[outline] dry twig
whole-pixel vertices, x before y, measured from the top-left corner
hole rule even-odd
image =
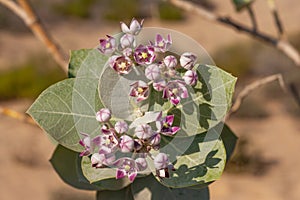
[[[274,0],[268,0],[268,4],[271,12],[273,16],[276,27],[278,32],[279,38],[283,37],[284,35],[284,29],[281,21],[276,7],[275,2]]]
[[[244,25],[235,21],[228,17],[224,16],[219,16],[219,15],[200,6],[188,1],[178,0],[169,0],[172,4],[189,12],[194,12],[196,13],[203,18],[209,21],[219,24],[221,24],[234,29],[242,33],[248,34],[250,36],[254,37],[254,38],[262,41],[275,47],[279,50],[294,62],[296,66],[300,67],[300,56],[298,51],[286,40],[278,39],[271,36],[247,27]]]
[[[269,83],[274,81],[278,81],[283,91],[287,92],[287,91],[283,78],[281,74],[276,74],[274,75],[268,76],[264,78],[257,80],[250,84],[245,86],[245,87],[238,95],[234,103],[226,117],[227,118],[228,118],[239,109],[243,101],[250,93],[256,89],[265,85]]]
[[[67,72],[67,68],[66,55],[62,50],[58,44],[54,42],[54,41],[50,34],[49,34],[41,23],[40,20],[32,8],[27,0],[18,0],[19,5],[15,2],[11,0],[0,0],[0,4],[1,3],[12,11],[24,21],[24,22],[32,31],[39,40],[42,41],[55,60],[64,71]]]
[[[23,122],[28,123],[32,125],[37,125],[31,117],[26,114],[19,112],[18,112],[14,110],[3,107],[0,106],[0,114],[4,115],[9,117]]]

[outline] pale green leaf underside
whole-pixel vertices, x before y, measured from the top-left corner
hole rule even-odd
[[[84,132],[92,135],[96,135],[100,129],[100,126],[95,119],[95,114],[96,110],[103,106],[101,104],[94,96],[89,94],[98,92],[95,88],[93,80],[85,79],[67,79],[53,85],[44,91],[32,105],[27,112],[33,117],[33,118],[48,134],[62,145],[75,151],[82,151],[82,147],[78,144],[81,136],[80,133]],[[87,91],[85,94],[79,91],[80,88]],[[79,85],[77,81],[81,82]]]

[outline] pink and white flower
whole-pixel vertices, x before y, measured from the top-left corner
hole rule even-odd
[[[142,28],[142,27],[144,20],[141,20],[140,24],[136,19],[133,18],[129,26],[129,27],[123,22],[121,22],[121,28],[122,32],[134,35],[138,35]]]
[[[116,161],[115,161],[114,165],[118,168],[116,172],[116,179],[119,179],[124,177],[127,176],[132,183],[137,175],[138,169],[138,167],[135,161],[136,160],[134,160],[130,158],[124,157],[122,158],[121,158]]]
[[[184,82],[177,80],[173,80],[175,81],[169,81],[166,86],[163,90],[163,98],[168,98],[172,104],[176,106],[177,105],[179,104],[182,98],[187,98],[188,96],[188,92]]]
[[[105,54],[109,54],[113,53],[116,49],[116,41],[114,37],[107,35],[107,39],[101,39],[99,40],[100,44],[100,47],[98,49],[101,53]]]
[[[153,63],[156,57],[155,53],[154,48],[153,46],[148,46],[140,45],[135,49],[134,54],[134,58],[136,62],[137,63],[143,65],[149,65]]]
[[[109,63],[110,67],[114,69],[118,74],[127,74],[131,71],[133,64],[130,58],[125,56],[119,56],[115,55],[111,57],[110,56]]]
[[[137,81],[135,82],[130,85],[131,87],[129,95],[133,97],[137,97],[137,102],[143,101],[144,100],[148,98],[149,94],[149,87],[145,82],[141,81]]]
[[[156,121],[156,126],[158,130],[158,132],[159,132],[164,135],[171,136],[172,136],[177,133],[180,129],[180,127],[174,126],[172,128],[172,126],[174,119],[174,115],[169,115],[164,118],[160,120]]]
[[[167,38],[168,39],[165,39],[161,36],[163,35],[157,34],[156,37],[154,45],[156,51],[163,52],[163,53],[169,50],[170,47],[172,43],[171,37],[168,33]]]
[[[163,62],[167,68],[172,69],[174,69],[177,65],[177,60],[175,56],[171,55],[167,56],[166,56],[163,61]]]

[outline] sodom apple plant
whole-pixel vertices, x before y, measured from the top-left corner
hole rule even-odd
[[[143,22],[133,19],[129,25],[121,23],[121,34],[107,35],[96,48],[71,51],[68,78],[49,87],[41,94],[28,111],[33,118],[58,145],[51,159],[54,169],[65,182],[76,188],[97,191],[97,199],[209,199],[208,185],[220,177],[235,145],[236,137],[223,121],[231,105],[236,78],[214,65],[211,59],[200,45],[190,38],[175,31],[159,28],[143,28]]]

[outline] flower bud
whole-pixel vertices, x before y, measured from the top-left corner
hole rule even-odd
[[[159,153],[154,159],[154,164],[156,169],[160,170],[161,169],[167,168],[169,163],[169,161],[168,156],[164,153]]]
[[[145,171],[143,170],[147,169],[147,162],[145,158],[137,158],[135,161],[137,165],[138,169],[138,171]]]
[[[158,133],[157,133],[152,136],[151,137],[149,140],[150,140],[150,144],[153,146],[156,146],[160,144],[161,138],[160,134]]]
[[[153,132],[151,126],[150,126],[147,124],[141,124],[143,125],[138,125],[135,130],[135,135],[140,139],[146,139],[150,138],[153,134]]]
[[[184,68],[189,70],[192,69],[196,62],[197,56],[192,53],[188,52],[184,53],[183,53],[180,58],[180,65]]]
[[[122,48],[126,48],[132,46],[134,42],[134,36],[130,34],[126,34],[122,36],[120,40],[120,43]]]
[[[170,56],[166,56],[163,61],[166,67],[171,68],[169,69],[173,69],[175,68],[177,64],[177,60],[175,56],[169,55]]]
[[[128,153],[126,152],[131,152],[133,150],[134,146],[134,141],[130,136],[124,135],[120,137],[120,141],[119,145],[121,152]]]
[[[189,70],[188,70],[183,77],[184,80],[187,85],[191,85],[192,86],[196,84],[198,79],[197,73],[195,71]]]
[[[145,70],[145,76],[150,80],[156,80],[160,78],[160,72],[161,74],[159,66],[156,64],[152,64],[148,66]]]
[[[116,132],[120,134],[124,133],[128,131],[128,124],[124,121],[118,121],[117,123],[116,121],[115,128]]]
[[[96,113],[96,120],[100,122],[108,122],[111,118],[111,114],[110,110],[106,108],[102,108],[101,110]]]
[[[104,154],[94,153],[91,158],[92,167],[99,168],[103,166],[103,161],[105,158]]]
[[[158,80],[160,81],[155,81],[153,84],[153,88],[157,91],[163,91],[163,90],[166,86],[167,84],[165,80]]]

